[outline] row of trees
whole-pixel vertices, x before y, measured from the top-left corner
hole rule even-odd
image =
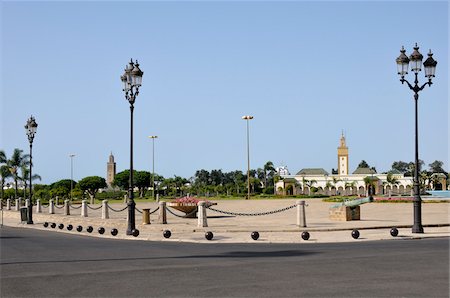
[[[214,195],[241,195],[247,192],[247,173],[239,170],[224,172],[220,169],[207,170],[203,169],[196,171],[194,176],[188,179],[178,176],[166,178],[156,173],[153,180],[152,173],[145,171],[134,171],[134,185],[137,189],[139,197],[145,197],[154,179],[155,186],[155,192],[165,196],[181,196],[189,193],[195,195],[207,196]],[[107,187],[105,179],[97,176],[88,176],[77,182],[69,179],[64,179],[48,185],[34,184],[34,198],[49,199],[56,196],[63,198],[85,198],[89,197],[93,200],[99,190]],[[7,181],[11,181],[14,185],[14,192],[9,191],[7,197],[16,197],[21,196],[26,197],[27,185],[29,178],[29,170],[30,160],[28,154],[24,154],[22,150],[16,148],[8,159],[4,151],[0,150],[0,196],[4,197],[4,187]],[[272,162],[268,161],[260,168],[250,170],[250,190],[252,194],[274,194],[275,184],[280,178],[277,174]],[[425,188],[431,184],[438,183],[435,173],[443,173],[448,179],[448,174],[443,168],[443,162],[437,160],[429,164],[429,170],[422,170],[424,162],[420,160],[420,181]],[[399,184],[391,173],[400,173],[411,177],[414,173],[414,162],[397,161],[392,164],[392,168],[389,172],[387,184],[392,185]],[[129,186],[129,169],[116,174],[113,186],[123,191],[127,190]],[[301,184],[314,192],[314,180],[304,180]],[[376,169],[363,160],[359,163],[358,167]],[[326,187],[332,188],[339,180],[335,176]],[[31,180],[40,180],[41,176],[34,174]],[[19,191],[19,184],[23,184],[23,196]],[[125,192],[119,192],[117,196],[121,196]],[[366,183],[370,184],[369,177]]]
[[[202,195],[206,196],[223,194],[230,195],[239,195],[246,192],[247,186],[247,173],[238,170],[229,172],[224,172],[220,169],[214,169],[210,171],[202,169],[196,171],[195,175],[188,179],[178,176],[166,178],[160,175],[155,174],[154,180],[155,184],[155,192],[162,195],[175,196],[180,196],[188,193],[198,195]],[[274,194],[274,184],[277,180],[276,172],[272,162],[268,160],[262,168],[255,169],[250,170],[250,188],[252,193],[261,193]],[[137,188],[140,197],[144,197],[149,187],[152,187],[152,173],[145,171],[134,171],[133,178],[134,178],[133,185]],[[129,189],[129,169],[116,174],[113,185],[123,190]]]

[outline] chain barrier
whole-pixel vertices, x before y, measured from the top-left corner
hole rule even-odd
[[[61,209],[65,206],[63,205],[60,206],[60,207],[56,204],[54,204],[54,208],[55,206],[57,209]]]
[[[87,203],[87,208],[88,208],[92,210],[98,210],[102,208],[102,206],[96,207],[90,207],[89,203],[88,205]]]
[[[117,210],[108,205],[108,208],[113,211],[116,212],[121,212],[127,209],[128,207],[128,205],[126,206],[122,209],[121,210]]]
[[[153,211],[148,214],[152,214],[158,211],[159,209],[159,205],[158,208],[157,208]]]
[[[177,217],[184,218],[188,218],[190,216],[194,215],[197,211],[197,209],[195,209],[191,212],[187,214],[186,214],[183,216],[177,214],[173,212],[166,206],[166,210],[173,215]]]
[[[138,213],[142,214],[142,212],[143,211],[139,210],[136,206],[135,209]]]
[[[216,212],[225,214],[229,215],[240,216],[260,216],[269,215],[286,211],[293,208],[297,206],[296,204],[288,207],[272,211],[256,213],[246,213],[232,212],[220,210],[210,207],[205,207],[211,210]]]
[[[77,206],[79,207],[75,207],[70,204],[69,207],[73,209],[79,209],[83,206],[81,205]]]
[[[42,203],[41,207],[44,208],[48,208],[49,207],[49,203],[48,205],[43,205]]]

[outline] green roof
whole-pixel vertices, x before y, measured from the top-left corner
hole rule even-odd
[[[297,180],[294,178],[285,178],[282,180],[286,183],[295,183]]]
[[[367,175],[376,174],[376,170],[375,172],[374,170],[370,168],[365,168],[359,167],[352,173],[354,174]]]
[[[329,173],[322,168],[305,168],[298,172],[296,175],[303,175],[307,176],[312,175],[329,175]]]

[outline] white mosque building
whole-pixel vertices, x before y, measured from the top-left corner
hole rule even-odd
[[[331,174],[322,168],[307,168],[300,170],[296,175],[290,175],[287,170],[283,168],[284,172],[279,172],[281,178],[275,185],[277,195],[298,195],[303,194],[310,195],[314,193],[326,195],[353,195],[366,196],[370,193],[378,195],[411,195],[413,187],[413,177],[405,177],[401,172],[390,172],[389,177],[388,174],[379,174],[371,168],[357,168],[351,175],[349,172],[349,156],[345,136],[342,134],[337,152],[338,164],[337,174]]]

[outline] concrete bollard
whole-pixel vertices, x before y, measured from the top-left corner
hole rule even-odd
[[[159,195],[157,192],[156,197],[156,202],[159,203]]]
[[[11,210],[11,199],[7,199],[7,201],[6,210]]]
[[[54,201],[55,200],[51,199],[49,201],[49,214],[55,214],[55,210]]]
[[[36,203],[36,213],[42,213],[42,206],[39,198],[38,200],[37,198]]]
[[[55,204],[58,205],[59,203],[59,197],[57,196],[55,197],[56,201]]]
[[[298,200],[296,201],[297,209],[297,226],[306,227],[307,227],[306,222],[306,218],[305,207],[306,205],[304,200]]]
[[[25,207],[27,207],[27,209],[30,205],[30,199],[26,199],[25,202]]]
[[[197,212],[198,218],[198,227],[208,227],[207,221],[206,206],[205,207],[206,203],[205,201],[199,201],[198,204],[198,214]]]
[[[16,199],[15,202],[15,211],[19,211],[21,206],[21,199],[19,198],[20,199]]]
[[[87,200],[83,200],[82,202],[81,211],[81,217],[88,217],[87,204]]]
[[[66,199],[64,202],[64,214],[66,215],[70,215],[70,210],[69,203],[70,201]]]
[[[148,208],[144,209],[143,208],[142,217],[142,223],[145,224],[150,224],[150,209]]]
[[[158,223],[163,224],[167,224],[166,206],[166,202],[162,201],[160,201],[159,204],[159,208]]]
[[[108,204],[108,200],[103,200],[102,203],[102,219],[109,219]]]

